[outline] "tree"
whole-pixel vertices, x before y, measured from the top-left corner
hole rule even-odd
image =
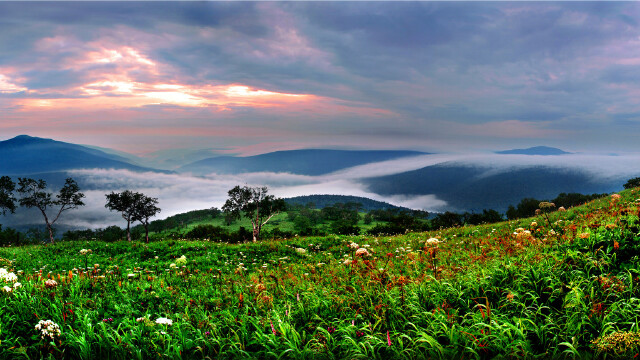
[[[126,230],[127,240],[131,241],[130,223],[137,220],[135,216],[136,212],[136,205],[142,198],[143,194],[135,192],[135,193],[129,190],[126,190],[121,193],[110,192],[112,193],[106,195],[107,202],[104,206],[111,211],[116,211],[120,212],[123,219],[127,221],[127,226]]]
[[[16,207],[15,203],[16,199],[13,195],[15,188],[15,184],[10,177],[6,176],[2,176],[0,179],[0,215],[5,215],[7,211],[14,214]]]
[[[141,222],[145,229],[145,234],[146,242],[149,243],[149,222],[150,218],[154,216],[162,210],[156,206],[158,203],[158,199],[146,196],[143,194],[139,194],[141,195],[137,201],[134,206],[134,213],[133,215],[134,219]]]
[[[629,189],[637,187],[640,187],[640,177],[638,177],[630,179],[623,185],[625,189]]]
[[[54,243],[54,232],[52,227],[56,222],[64,211],[77,208],[85,205],[82,199],[86,196],[80,190],[75,180],[71,178],[67,178],[64,185],[54,199],[52,199],[52,193],[46,191],[46,183],[43,179],[37,180],[29,178],[19,178],[18,191],[21,195],[19,202],[21,206],[29,208],[35,207],[42,213],[49,233],[50,241]],[[55,216],[51,222],[46,211],[53,206],[60,206]]]
[[[243,215],[250,219],[253,229],[253,241],[257,241],[260,236],[260,232],[263,226],[274,216],[286,210],[286,205],[283,199],[274,197],[273,195],[267,195],[268,187],[251,187],[245,186],[243,187],[237,186],[227,192],[229,197],[225,203],[222,209],[228,216],[235,219],[239,219]]]

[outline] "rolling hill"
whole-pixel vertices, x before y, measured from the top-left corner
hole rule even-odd
[[[532,147],[524,149],[516,149],[500,151],[494,152],[497,154],[508,154],[529,155],[539,155],[546,156],[561,155],[572,154],[569,152],[567,152],[560,149],[551,147],[543,146],[535,146],[537,147]]]
[[[325,174],[350,167],[376,162],[428,154],[423,152],[411,151],[397,151],[375,150],[366,151],[344,150],[307,149],[303,150],[278,151],[259,155],[244,157],[223,156],[204,159],[181,167],[176,171],[198,175],[204,175],[212,173],[223,174],[234,174],[252,172],[284,172],[312,176]]]
[[[77,169],[95,168],[110,169],[125,169],[135,171],[155,171],[154,169],[146,168],[133,164],[124,157],[84,146],[42,138],[22,135],[0,142],[0,157],[2,161],[0,165],[0,174],[13,176],[38,174],[43,173],[57,173]]]
[[[509,205],[518,203],[522,198],[529,197],[540,199],[551,199],[564,192],[568,193],[577,192],[585,194],[598,193],[607,193],[620,190],[627,178],[621,177],[596,178],[586,171],[575,169],[566,169],[548,166],[535,166],[500,169],[489,167],[457,163],[443,163],[407,172],[385,176],[363,179],[369,191],[382,195],[435,195],[439,199],[447,202],[446,210],[457,211],[480,211],[484,209],[494,209],[504,213]]]

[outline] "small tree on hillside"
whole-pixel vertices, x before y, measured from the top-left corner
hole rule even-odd
[[[162,210],[156,206],[158,203],[158,199],[142,195],[139,199],[135,205],[134,212],[134,216],[135,220],[140,221],[145,229],[145,234],[146,242],[149,243],[149,220]]]
[[[260,232],[263,226],[273,217],[286,209],[286,205],[283,199],[274,197],[273,195],[267,195],[268,187],[253,187],[243,186],[245,187],[236,186],[228,192],[229,199],[225,203],[222,209],[227,215],[235,219],[241,218],[242,214],[251,220],[253,231],[253,241],[257,241],[260,236]]]
[[[638,177],[630,179],[623,185],[625,189],[629,189],[637,187],[640,187],[640,177]]]
[[[35,207],[42,213],[49,233],[50,241],[54,243],[54,233],[52,227],[64,211],[77,208],[85,205],[82,199],[86,196],[80,190],[75,180],[71,178],[67,178],[63,187],[53,200],[52,193],[46,191],[46,183],[43,179],[37,180],[29,178],[19,178],[18,191],[21,195],[19,202],[21,206],[29,208]],[[50,221],[46,211],[53,206],[60,206],[54,218]]]
[[[10,177],[6,176],[2,176],[0,179],[0,215],[5,215],[7,211],[14,214],[16,207],[15,203],[17,201],[13,195],[15,188],[15,184]]]
[[[123,219],[127,221],[127,226],[126,230],[127,240],[131,242],[131,235],[130,228],[131,222],[137,221],[136,214],[136,206],[141,200],[144,195],[140,193],[129,191],[131,190],[126,190],[120,193],[111,192],[110,194],[106,194],[107,203],[104,206],[111,211],[116,211],[120,212]]]

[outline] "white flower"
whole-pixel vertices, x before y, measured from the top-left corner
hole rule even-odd
[[[181,256],[181,257],[176,260],[176,264],[179,265],[185,265],[187,262],[186,256],[184,255]]]
[[[11,292],[12,290],[12,288],[8,286],[5,286],[1,289],[5,292]]]
[[[360,248],[356,250],[355,255],[358,256],[368,256],[370,255],[366,248]]]
[[[53,340],[56,337],[60,335],[61,331],[59,325],[54,322],[50,320],[41,320],[36,324],[35,329],[41,331],[41,337],[43,340],[46,336]]]
[[[295,248],[295,251],[300,254],[306,254],[307,250],[306,252],[306,249],[300,248]]]
[[[45,287],[48,288],[55,288],[58,284],[55,280],[51,279],[45,281]]]
[[[157,319],[156,319],[155,323],[160,324],[171,326],[172,324],[173,323],[171,319],[161,317]]]
[[[80,252],[81,255],[87,255],[87,254],[92,252],[92,250],[90,249],[81,249]]]
[[[430,238],[426,240],[426,244],[429,245],[436,245],[442,242],[439,239],[435,238]]]
[[[17,283],[14,283],[13,287],[15,288],[13,289],[17,288],[22,287],[22,284],[20,282],[16,282]]]
[[[359,245],[357,243],[353,242],[352,241],[349,245],[350,248],[354,249],[358,249],[359,247]]]
[[[169,267],[172,268],[176,268],[176,264],[175,263],[171,263]]]
[[[136,322],[142,322],[146,320],[148,318],[144,317],[140,317],[136,319]]]

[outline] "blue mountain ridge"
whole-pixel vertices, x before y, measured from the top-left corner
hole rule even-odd
[[[77,169],[101,168],[106,169],[125,169],[135,171],[159,171],[154,169],[142,167],[131,163],[126,158],[88,147],[49,139],[22,135],[0,142],[0,174],[15,176],[40,173],[61,172]]]
[[[428,153],[413,151],[383,150],[339,150],[317,149],[278,151],[259,155],[243,157],[222,156],[205,159],[188,164],[177,169],[180,172],[191,173],[195,175],[204,175],[212,173],[223,174],[234,174],[250,172],[284,172],[312,176],[325,174],[351,167],[376,162],[389,160],[412,156],[427,155]]]

